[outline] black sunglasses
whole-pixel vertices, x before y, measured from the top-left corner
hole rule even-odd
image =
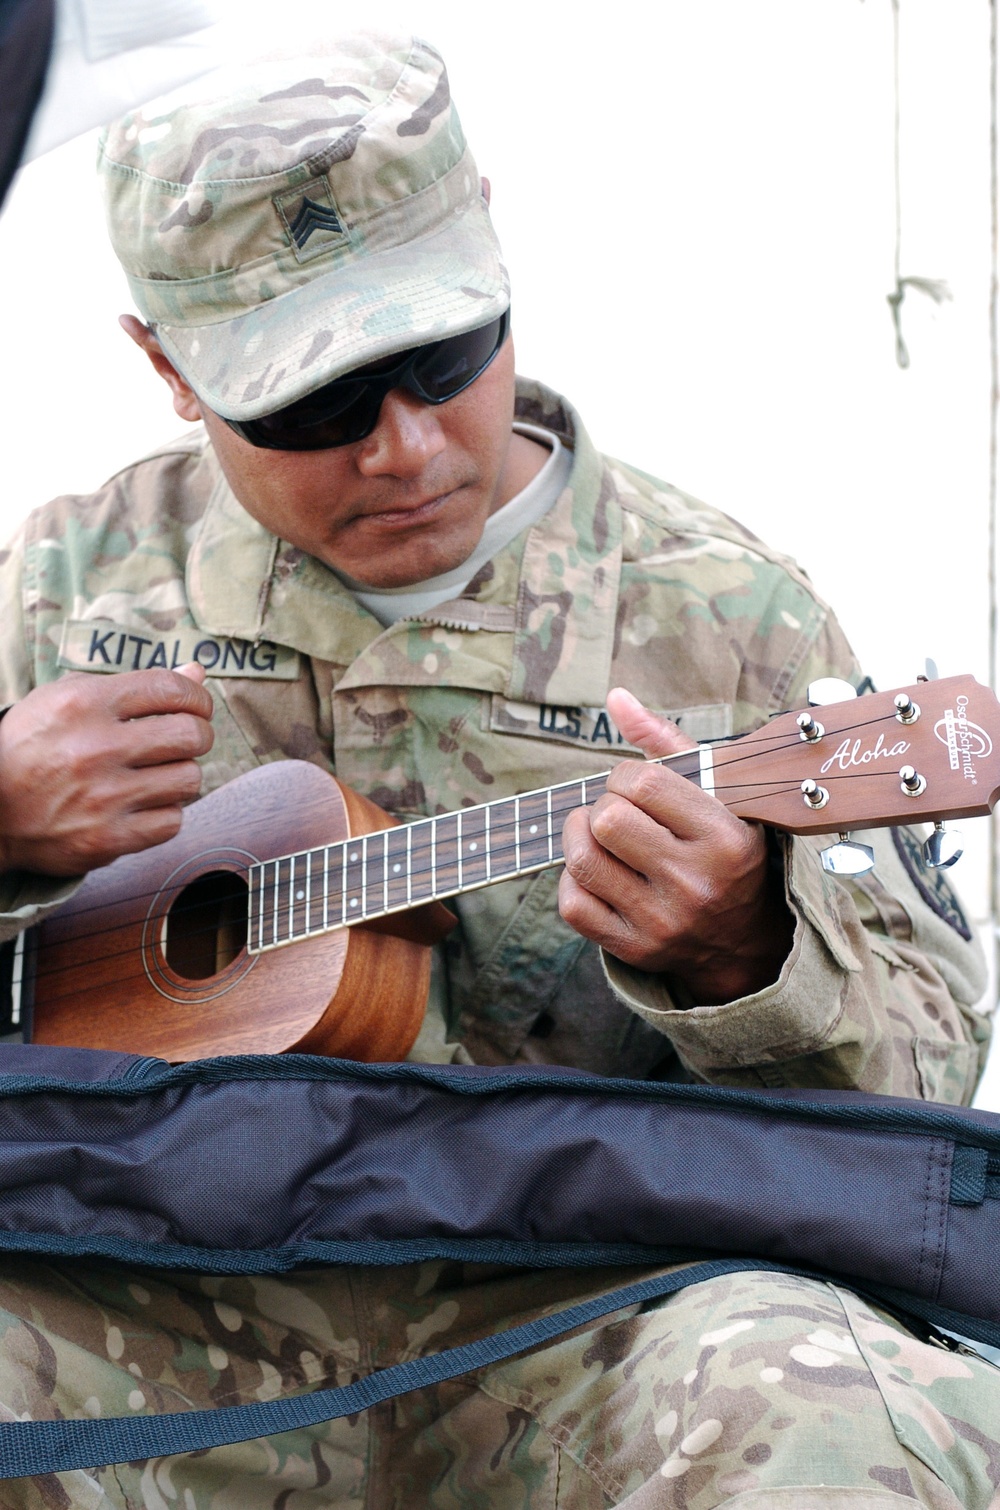
[[[267,415],[247,421],[225,420],[231,429],[255,447],[288,451],[310,451],[340,447],[364,439],[375,429],[384,397],[393,388],[403,388],[428,404],[441,405],[465,390],[486,370],[505,342],[510,326],[509,308],[497,319],[476,329],[403,352],[332,381],[307,396]]]

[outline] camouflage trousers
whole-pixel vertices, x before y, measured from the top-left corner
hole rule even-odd
[[[600,1324],[501,1365],[386,1403],[359,1416],[234,1447],[75,1473],[0,1482],[3,1510],[312,1510],[606,1510],[705,1510],[722,1505],[738,1510],[890,1510],[917,1505],[944,1510],[1000,1510],[1000,1368],[924,1344],[840,1286],[752,1272],[701,1283],[645,1308],[615,1313]],[[156,1275],[71,1263],[47,1264],[0,1259],[0,1412],[9,1419],[97,1416],[221,1406],[347,1382],[378,1366],[451,1346],[627,1282],[634,1273],[608,1270],[521,1272],[439,1262],[385,1270],[339,1269],[257,1279]]]

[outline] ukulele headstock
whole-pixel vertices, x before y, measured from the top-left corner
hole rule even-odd
[[[1000,705],[993,693],[969,675],[939,679],[798,713],[786,712],[732,745],[714,747],[713,758],[716,796],[741,817],[798,834],[813,834],[989,814],[1000,792],[1000,762],[993,749],[1000,744]]]

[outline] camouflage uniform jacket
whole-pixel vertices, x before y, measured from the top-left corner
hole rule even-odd
[[[664,484],[598,455],[569,405],[535,384],[520,384],[518,415],[557,432],[575,454],[569,484],[547,516],[504,549],[454,602],[383,630],[321,563],[272,536],[237,504],[200,430],[123,471],[91,497],[61,499],[35,513],[2,565],[8,610],[0,643],[0,690],[6,703],[72,668],[99,673],[200,659],[216,701],[214,749],[203,763],[207,790],[263,762],[290,757],[314,761],[404,820],[598,773],[627,752],[603,709],[608,688],[620,682],[700,740],[754,727],[778,709],[803,703],[806,686],[819,675],[855,675],[853,658],[835,621],[799,570],[736,523]],[[988,1029],[972,1007],[984,988],[981,962],[951,892],[914,862],[914,844],[881,832],[876,872],[853,885],[823,874],[815,841],[786,844],[786,891],[797,921],[793,949],[777,984],[729,1005],[684,1009],[661,980],[606,961],[559,919],[554,870],[465,894],[456,905],[462,924],[440,950],[419,1057],[560,1063],[594,1071],[646,1077],[682,1074],[738,1085],[834,1085],[959,1101],[971,1096]],[[0,902],[8,936],[58,893],[54,884],[9,875]]]

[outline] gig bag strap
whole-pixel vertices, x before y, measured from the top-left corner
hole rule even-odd
[[[379,1403],[503,1361],[626,1308],[668,1296],[688,1286],[737,1272],[770,1272],[829,1282],[831,1276],[762,1259],[710,1259],[624,1286],[550,1315],[510,1328],[474,1342],[375,1371],[349,1385],[266,1402],[210,1409],[102,1419],[0,1423],[0,1479],[15,1479],[202,1451],[309,1427],[357,1413]],[[883,1286],[854,1287],[917,1331],[950,1345],[950,1329],[962,1327],[963,1317]],[[1000,1334],[989,1339],[1000,1346]]]
[[[816,1277],[805,1271],[759,1260],[717,1259],[644,1279],[552,1314],[454,1348],[375,1371],[349,1385],[271,1401],[212,1409],[103,1419],[0,1423],[0,1478],[19,1478],[201,1451],[317,1425],[361,1411],[386,1400],[505,1360],[622,1309],[667,1296],[692,1284],[740,1271],[765,1271]]]

